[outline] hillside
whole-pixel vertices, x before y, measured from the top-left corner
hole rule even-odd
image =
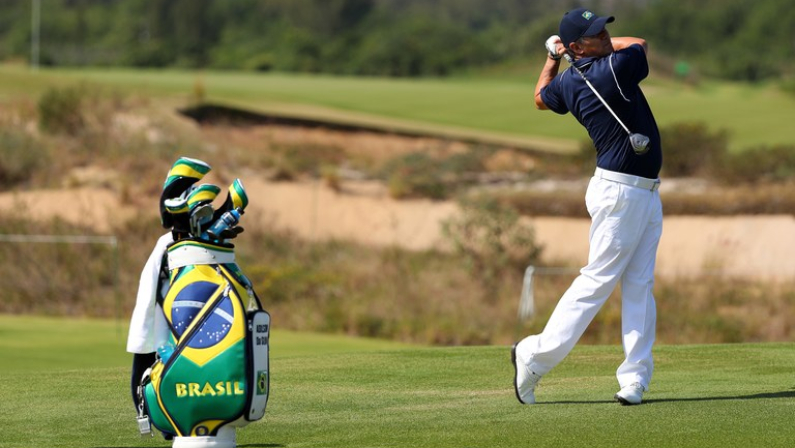
[[[483,141],[555,154],[576,152],[587,135],[573,117],[535,110],[530,99],[541,62],[523,67],[519,73],[417,80],[277,73],[254,73],[223,71],[106,69],[44,69],[34,72],[21,65],[0,65],[0,97],[6,101],[37,98],[49,88],[83,85],[88,91],[117,96],[157,98],[157,102],[176,110],[202,103],[222,105],[260,113],[379,128],[392,132],[420,133],[458,140]],[[726,82],[703,80],[699,85],[690,85],[654,73],[642,86],[661,127],[682,123],[703,123],[711,132],[726,131],[729,135],[728,145],[731,152],[740,152],[752,148],[793,144],[789,118],[795,115],[795,97],[775,85]]]

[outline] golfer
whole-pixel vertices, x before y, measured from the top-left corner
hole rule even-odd
[[[567,12],[560,21],[559,36],[551,36],[546,43],[549,54],[535,89],[535,104],[539,110],[551,110],[559,114],[571,113],[587,130],[596,148],[596,169],[587,189],[585,202],[592,221],[588,262],[558,303],[542,333],[524,338],[512,347],[512,359],[515,369],[514,384],[518,400],[525,405],[535,403],[535,388],[540,379],[567,356],[619,282],[622,293],[622,336],[625,358],[616,371],[620,389],[614,398],[622,404],[639,404],[651,381],[653,370],[652,347],[655,339],[656,309],[653,293],[655,259],[662,228],[662,209],[658,191],[662,156],[659,132],[653,115],[639,85],[649,72],[646,40],[630,37],[611,38],[605,27],[615,17],[600,17],[586,9],[580,8]],[[593,91],[598,92],[626,127],[649,138],[648,147],[641,151],[634,149],[624,128]],[[560,72],[560,59],[566,51],[583,76],[571,69]],[[592,84],[593,89],[586,84],[585,78]]]

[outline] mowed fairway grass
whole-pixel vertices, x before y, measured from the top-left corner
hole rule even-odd
[[[525,74],[501,74],[433,79],[393,79],[274,73],[114,69],[49,69],[32,72],[22,66],[0,66],[0,99],[41,94],[48,86],[71,85],[81,82],[109,86],[123,91],[148,95],[161,101],[171,101],[177,107],[191,104],[197,91],[203,92],[205,101],[244,108],[249,110],[353,124],[361,124],[384,129],[516,144],[520,146],[555,152],[576,151],[588,135],[573,117],[534,110],[533,91],[538,74],[535,67],[528,67]],[[660,126],[681,122],[703,122],[713,131],[728,130],[730,149],[735,151],[763,145],[795,144],[790,128],[795,114],[795,95],[786,93],[771,85],[755,85],[705,80],[697,88],[652,74],[642,85]]]
[[[431,348],[336,336],[291,333],[277,330],[272,335],[271,395],[266,417],[238,432],[239,447],[787,447],[795,441],[795,343],[682,346],[659,346],[656,350],[657,372],[645,405],[624,408],[611,400],[617,388],[613,372],[621,358],[620,346],[580,346],[556,369],[541,381],[535,406],[519,406],[514,396],[508,346]],[[139,438],[129,395],[129,355],[124,352],[125,325],[110,321],[58,318],[0,316],[0,420],[3,428],[0,447],[136,447],[171,446],[160,437]]]

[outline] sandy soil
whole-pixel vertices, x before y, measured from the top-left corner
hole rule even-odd
[[[0,194],[0,213],[6,214],[13,213],[18,213],[28,218],[42,220],[58,217],[68,222],[95,229],[99,234],[107,234],[114,223],[118,224],[135,216],[139,212],[136,208],[123,204],[119,195],[108,189],[92,187],[82,187],[51,190],[44,190],[20,192],[10,192]],[[155,216],[158,212],[155,207],[152,212]],[[20,229],[20,233],[27,233]],[[153,199],[156,205],[157,199]]]
[[[334,238],[378,246],[394,245],[414,250],[434,247],[445,248],[440,232],[440,222],[454,215],[458,211],[455,203],[424,200],[392,200],[380,184],[369,182],[346,182],[342,192],[336,192],[319,183],[277,182],[246,178],[245,183],[251,202],[245,219],[248,227],[254,221],[280,228],[285,228],[304,238],[315,240]],[[666,218],[658,255],[658,274],[669,276],[686,276],[710,273],[776,280],[791,279],[795,271],[795,217],[788,216],[693,217],[675,216]],[[37,219],[59,216],[67,221],[93,227],[99,234],[107,234],[113,224],[145,212],[156,216],[157,210],[136,210],[132,205],[123,205],[119,196],[108,188],[83,188],[0,194],[0,213],[26,210],[27,215]],[[530,220],[536,231],[537,239],[544,247],[544,258],[553,264],[579,266],[587,261],[589,221],[582,219],[545,217]],[[151,198],[148,203],[156,204],[157,198]]]
[[[444,246],[439,223],[458,211],[454,203],[422,200],[398,201],[390,199],[377,185],[360,186],[351,193],[336,193],[320,185],[284,183],[248,182],[263,197],[262,210],[270,216],[271,222],[281,227],[288,227],[304,237],[321,239],[332,238],[347,239],[375,245],[396,245],[412,249]],[[775,279],[791,278],[795,272],[795,217],[788,216],[750,216],[716,217],[676,216],[666,218],[658,255],[658,273],[662,275],[687,276],[709,273]],[[561,264],[579,266],[587,262],[589,219],[544,217],[529,220],[535,228],[538,241],[544,246],[545,260]]]

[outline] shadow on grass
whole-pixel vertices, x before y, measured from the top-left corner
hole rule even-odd
[[[278,443],[269,443],[267,444],[249,444],[237,445],[237,448],[278,448],[286,446]],[[143,447],[93,447],[96,448],[151,448],[151,446]]]
[[[560,401],[541,402],[537,402],[532,406],[541,405],[559,405],[582,404],[603,404],[616,403],[616,400],[593,400],[589,401],[581,400],[558,400]]]
[[[275,443],[271,443],[273,444],[251,444],[237,445],[238,448],[274,448],[282,447],[286,446],[281,444]]]
[[[690,402],[713,401],[736,400],[774,399],[783,398],[795,398],[795,388],[786,391],[767,393],[763,393],[748,395],[731,396],[709,397],[674,398],[644,399],[643,403],[649,404],[654,403],[677,402]],[[607,400],[577,401],[573,400],[569,401],[561,400],[562,401],[538,402],[537,405],[551,405],[590,404],[597,404],[618,403],[614,400]]]
[[[643,400],[647,403],[680,402],[711,401],[734,400],[746,400],[765,399],[788,398],[795,398],[795,389],[791,389],[791,390],[778,392],[754,394],[750,395],[731,396],[711,397],[676,398],[666,398]]]

